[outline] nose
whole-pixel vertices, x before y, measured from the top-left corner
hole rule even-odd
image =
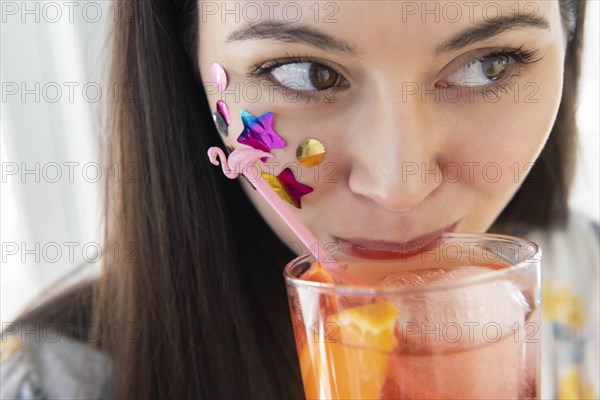
[[[373,201],[381,207],[393,211],[406,211],[423,202],[441,183],[441,171],[437,160],[440,152],[440,145],[436,137],[432,119],[427,117],[427,103],[414,101],[402,101],[401,97],[391,93],[387,96],[378,95],[372,91],[369,101],[362,102],[361,113],[356,114],[355,133],[350,145],[352,157],[348,183],[351,192]]]

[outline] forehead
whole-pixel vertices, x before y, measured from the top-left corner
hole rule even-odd
[[[338,39],[354,51],[354,55],[366,54],[372,47],[397,48],[415,48],[435,50],[435,43],[467,29],[487,23],[500,23],[509,18],[540,18],[548,21],[550,32],[560,29],[560,18],[558,0],[524,1],[511,0],[487,1],[434,1],[361,0],[357,1],[323,1],[319,2],[305,1],[230,1],[226,2],[206,1],[199,2],[201,40],[207,38],[212,42],[229,43],[233,46],[248,45],[248,40],[228,41],[237,34],[237,39],[248,39],[252,32],[248,29],[240,35],[244,28],[255,27],[255,31],[264,30],[266,24],[271,23],[294,27],[302,26],[324,32]]]

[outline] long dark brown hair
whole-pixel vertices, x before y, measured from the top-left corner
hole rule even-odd
[[[199,30],[197,0],[127,2],[127,18],[113,26],[109,82],[117,82],[132,91],[123,91],[123,98],[108,109],[109,124],[103,149],[104,167],[119,165],[136,171],[129,179],[107,180],[104,193],[105,219],[104,244],[118,244],[123,251],[103,261],[101,278],[75,289],[23,315],[19,321],[68,321],[83,325],[92,323],[101,328],[102,338],[89,344],[111,355],[114,362],[113,394],[119,398],[303,398],[303,393],[281,267],[294,256],[257,213],[237,182],[223,179],[222,174],[206,161],[207,148],[220,144],[198,70],[197,49]],[[576,132],[575,115],[585,1],[560,0],[561,14],[570,36],[565,62],[565,83],[559,113],[548,142],[524,184],[497,221],[503,223],[518,222],[529,226],[550,228],[566,223],[568,194],[573,171]],[[85,340],[81,332],[74,331],[75,336]]]

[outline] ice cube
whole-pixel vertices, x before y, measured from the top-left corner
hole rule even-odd
[[[387,286],[417,287],[431,284],[431,290],[400,294],[394,300],[400,310],[398,325],[398,336],[404,345],[404,351],[414,353],[426,353],[462,349],[475,345],[496,342],[509,335],[514,334],[514,329],[522,328],[529,307],[521,292],[508,281],[503,279],[478,283],[462,287],[446,288],[442,285],[435,285],[444,282],[450,282],[490,272],[491,268],[475,266],[465,266],[447,270],[439,268],[395,273],[381,278],[380,283]]]
[[[432,283],[431,290],[423,291],[412,291],[396,297],[395,302],[400,310],[396,332],[400,343],[398,351],[391,359],[389,377],[397,386],[397,391],[407,398],[447,399],[452,398],[473,398],[482,399],[519,398],[519,388],[531,375],[523,372],[524,342],[524,322],[530,308],[522,293],[509,281],[502,279],[481,282],[468,286],[446,289],[436,283],[453,281],[489,272],[489,268],[467,266],[451,270],[428,270],[394,274],[381,279],[381,283],[411,287]],[[537,346],[533,343],[526,346]]]

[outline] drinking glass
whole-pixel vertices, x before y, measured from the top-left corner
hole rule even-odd
[[[362,285],[350,285],[332,278],[309,254],[290,261],[284,271],[290,309],[306,399],[539,399],[540,379],[540,273],[541,250],[536,244],[524,239],[504,235],[449,233],[414,251],[392,254],[378,259],[340,253],[334,255],[341,269],[361,281]]]

